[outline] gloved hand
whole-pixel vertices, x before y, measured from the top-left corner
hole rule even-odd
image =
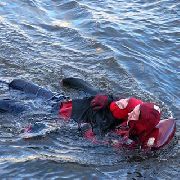
[[[108,105],[108,96],[104,95],[97,95],[92,99],[91,104],[90,104],[93,109],[94,110],[98,110],[102,109]]]

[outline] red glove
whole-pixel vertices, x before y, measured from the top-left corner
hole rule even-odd
[[[108,96],[104,95],[97,95],[92,99],[91,104],[90,104],[93,109],[94,110],[98,110],[102,109],[108,105]]]

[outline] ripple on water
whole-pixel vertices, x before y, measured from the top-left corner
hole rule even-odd
[[[15,77],[31,80],[54,91],[65,91],[73,97],[81,97],[85,95],[81,92],[75,92],[69,89],[60,89],[58,80],[68,76],[80,77],[108,92],[118,94],[122,96],[135,96],[147,101],[155,101],[163,108],[163,118],[168,116],[172,113],[179,118],[179,43],[179,4],[178,0],[170,1],[166,0],[160,1],[107,1],[75,1],[71,0],[63,1],[16,0],[18,1],[2,0],[0,4],[0,73],[1,79],[9,81]],[[29,113],[18,116],[0,114],[0,154],[1,178],[33,178],[42,177],[42,179],[55,178],[88,179],[157,179],[168,179],[178,177],[179,158],[178,154],[179,146],[178,142],[179,136],[179,122],[177,119],[177,128],[176,137],[168,149],[152,154],[146,155],[142,153],[125,150],[116,151],[106,146],[92,144],[79,137],[75,124],[65,125],[57,123],[57,119],[48,113],[48,108],[41,102],[32,102],[21,96],[22,101],[33,104],[34,110]],[[21,129],[31,123],[45,121],[49,125],[41,135],[30,139],[22,139]],[[0,84],[0,90],[1,96],[17,98],[16,94],[8,93],[8,87]],[[40,105],[41,109],[35,111]]]

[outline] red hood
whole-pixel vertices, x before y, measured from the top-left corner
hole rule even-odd
[[[137,99],[132,97],[132,98],[129,99],[127,107],[124,109],[120,109],[116,103],[116,101],[113,101],[110,105],[110,110],[115,118],[118,119],[127,119],[128,113],[129,113],[138,105],[143,103],[141,100]]]

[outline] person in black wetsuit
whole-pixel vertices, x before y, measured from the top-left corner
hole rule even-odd
[[[115,127],[123,121],[127,119],[128,114],[134,107],[143,102],[134,98],[127,99],[129,103],[129,107],[126,102],[127,110],[120,110],[118,107],[116,108],[114,102],[118,100],[118,98],[111,95],[106,95],[97,93],[100,91],[89,87],[92,87],[90,85],[78,79],[74,78],[67,78],[63,80],[63,84],[66,85],[71,83],[71,86],[81,87],[82,85],[87,88],[85,90],[89,92],[94,95],[80,99],[76,99],[70,100],[68,97],[61,94],[54,93],[48,90],[30,82],[20,79],[16,79],[9,83],[9,87],[18,90],[22,91],[27,94],[32,94],[39,98],[42,98],[52,104],[52,110],[58,113],[60,117],[62,117],[67,120],[68,119],[72,119],[76,121],[79,125],[82,123],[90,123],[92,127],[95,134],[102,135],[111,129]],[[9,99],[2,99],[0,102],[0,110],[2,111],[18,113],[24,111],[29,107],[23,105],[23,102],[19,102],[15,100]],[[122,101],[120,101],[121,104],[126,104]],[[116,114],[116,110],[119,110]]]
[[[82,123],[87,123],[91,125],[92,129],[94,135],[98,135],[103,136],[108,132],[115,129],[118,125],[124,122],[127,123],[128,119],[128,115],[138,104],[145,108],[144,112],[148,112],[147,108],[148,109],[152,110],[153,114],[155,112],[155,113],[152,118],[152,114],[149,110],[149,117],[143,118],[138,115],[138,119],[133,119],[136,120],[140,119],[144,123],[148,118],[148,126],[142,127],[140,123],[136,128],[136,123],[130,123],[133,128],[134,135],[138,135],[138,133],[148,129],[152,130],[156,126],[160,119],[159,115],[152,107],[144,106],[142,101],[135,98],[119,99],[111,95],[107,95],[91,87],[86,82],[80,81],[75,78],[67,79],[63,80],[63,84],[67,85],[68,83],[77,88],[81,87],[94,95],[80,99],[76,99],[70,100],[68,97],[61,94],[54,93],[46,89],[32,83],[20,79],[16,79],[9,83],[9,87],[18,90],[35,95],[37,97],[42,98],[49,102],[52,106],[52,110],[58,113],[59,116],[67,121],[72,119],[78,123],[80,128]],[[17,102],[16,100],[6,99],[0,99],[0,111],[7,112],[12,112],[19,113],[24,111],[28,108],[21,102]],[[149,123],[151,118],[153,123]]]

